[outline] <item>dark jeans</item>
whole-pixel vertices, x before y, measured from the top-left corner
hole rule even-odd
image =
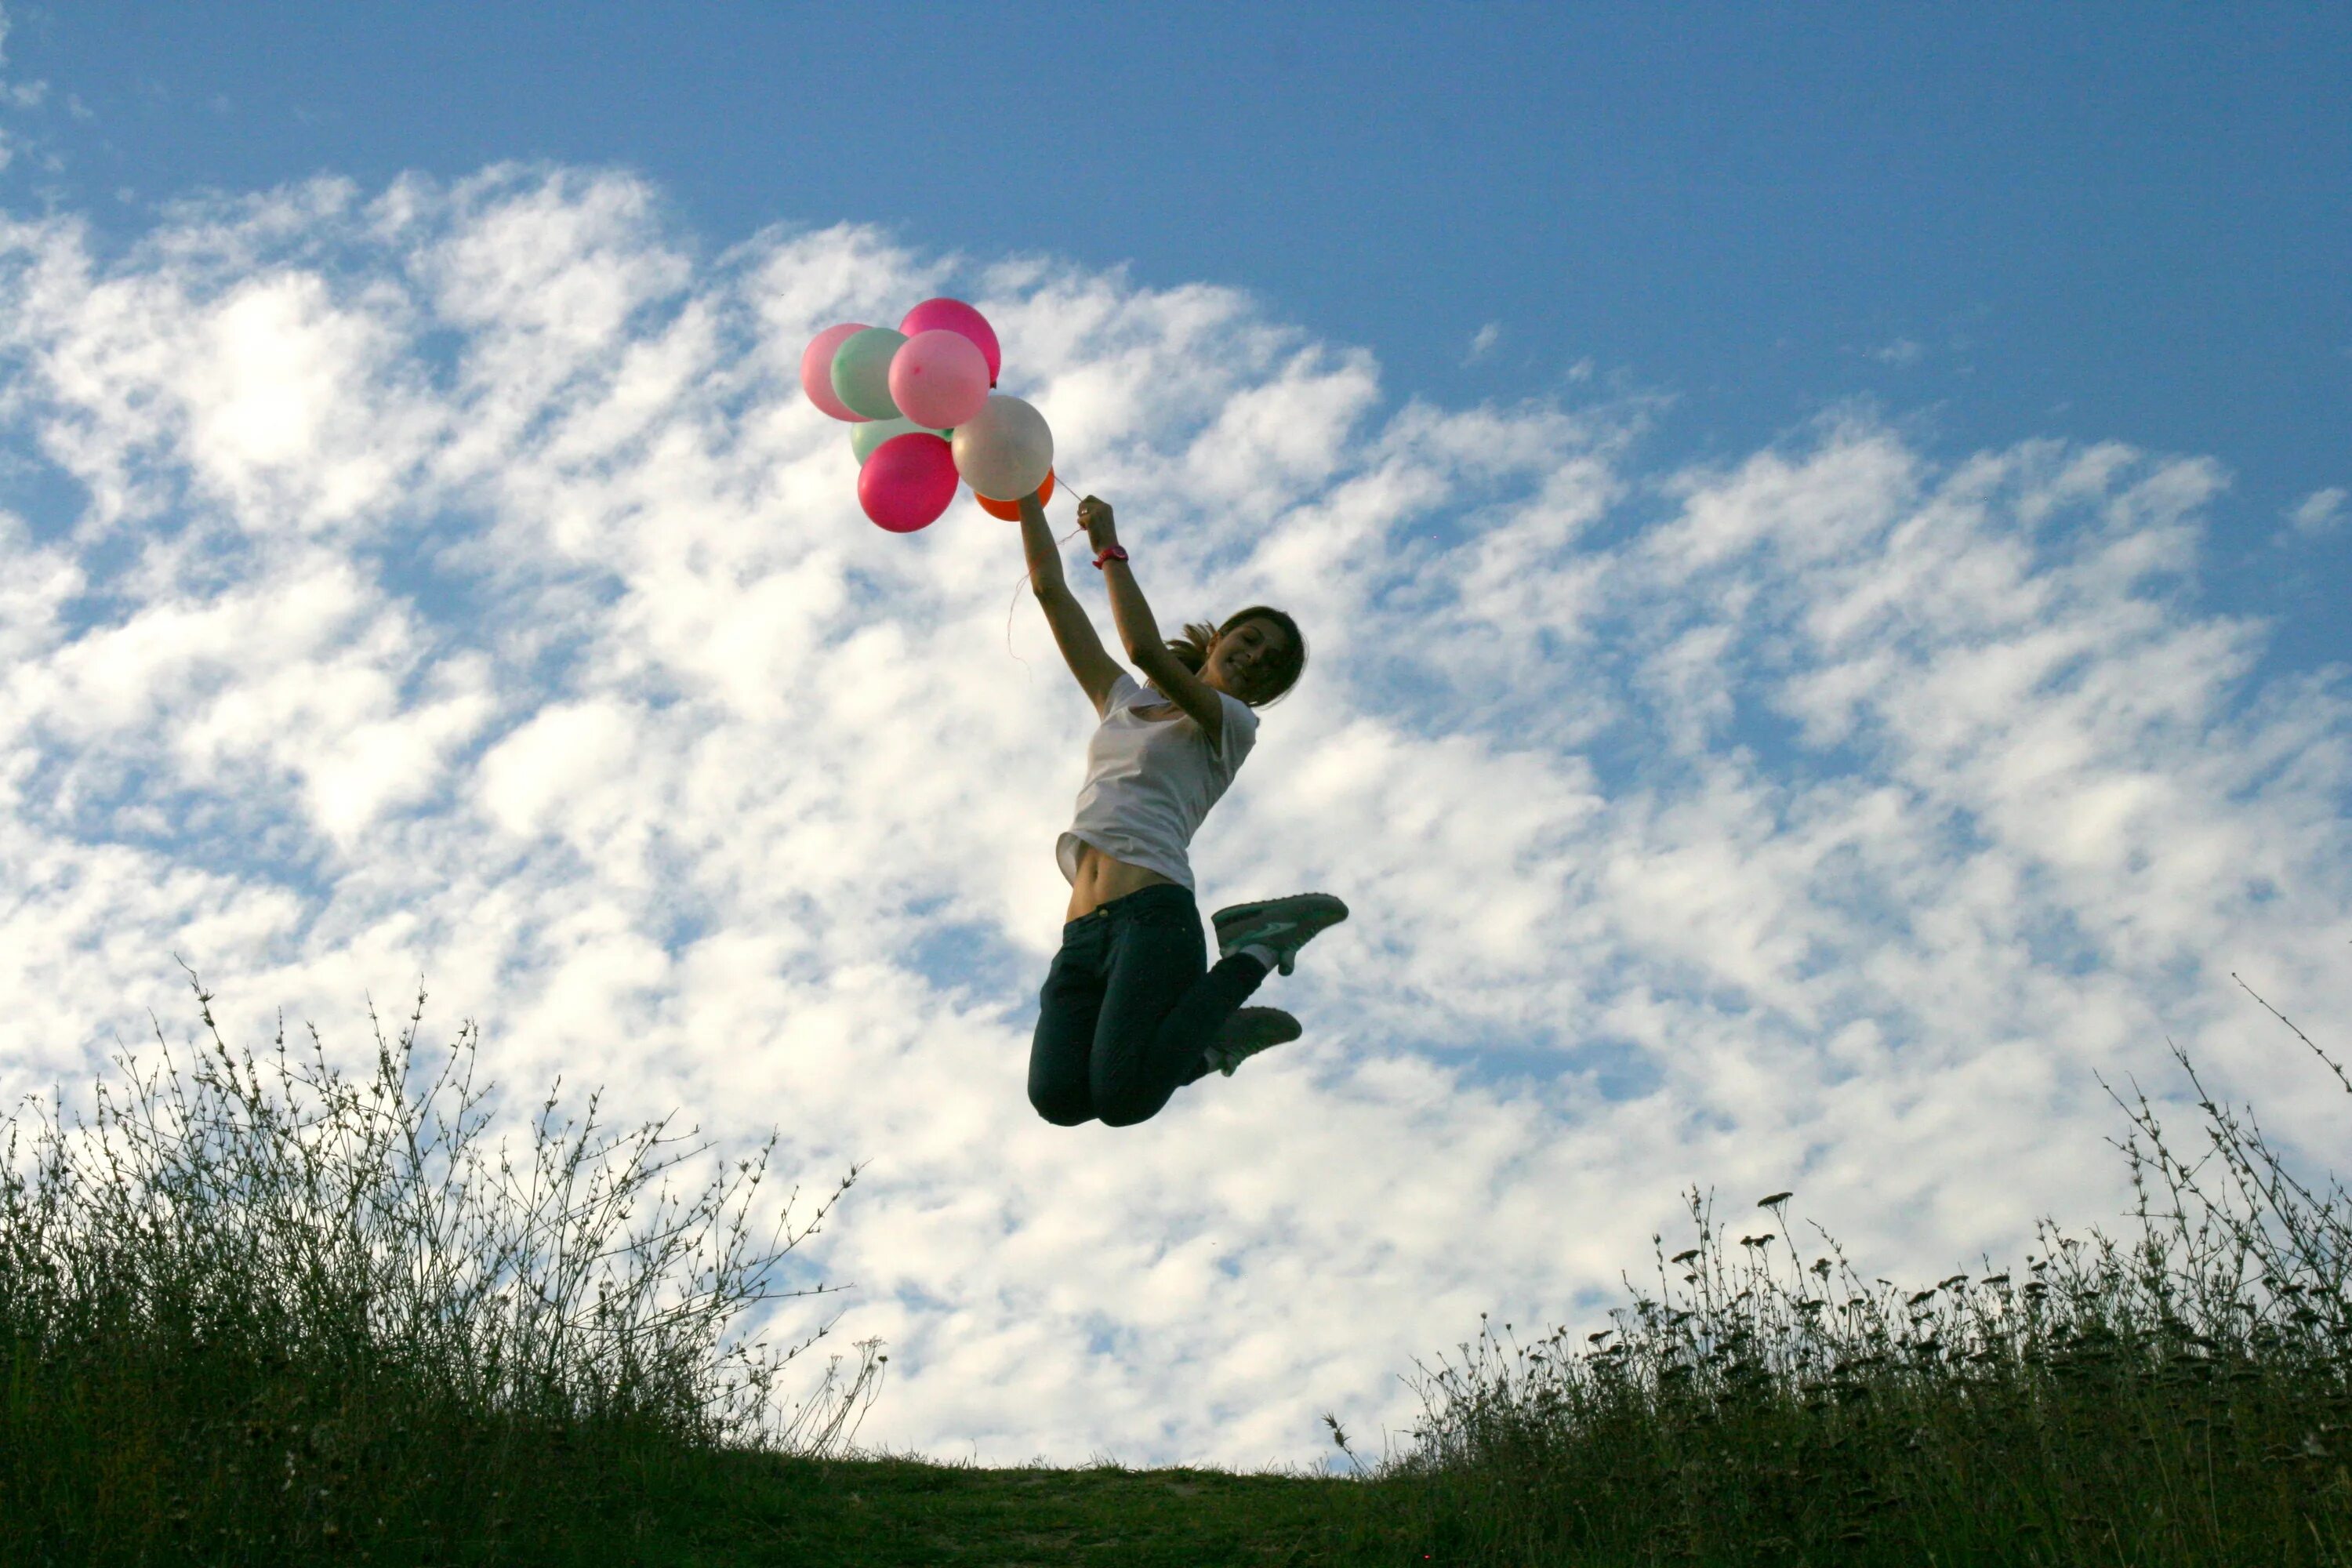
[[[1098,1117],[1107,1126],[1129,1126],[1157,1114],[1177,1089],[1210,1071],[1203,1051],[1229,1017],[1265,978],[1266,969],[1255,959],[1234,954],[1208,969],[1203,925],[1192,897],[1182,886],[1161,883],[1125,895],[1064,926],[1063,942],[1045,982],[1029,1067],[1028,1093],[1034,1107],[1050,1122],[1073,1126]]]

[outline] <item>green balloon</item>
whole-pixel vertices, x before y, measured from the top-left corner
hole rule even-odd
[[[847,337],[836,351],[830,372],[833,388],[845,405],[870,421],[896,418],[900,413],[889,392],[888,376],[891,362],[906,336],[891,328],[869,328]]]
[[[945,437],[947,433],[918,426],[902,416],[858,424],[852,426],[851,437],[854,451],[861,466],[882,443],[898,436],[913,433],[928,433]]]

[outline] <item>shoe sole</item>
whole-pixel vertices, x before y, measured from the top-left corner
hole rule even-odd
[[[1262,1037],[1270,1045],[1287,1043],[1299,1037],[1304,1028],[1295,1016],[1283,1010],[1270,1007],[1244,1007],[1235,1010],[1227,1026],[1240,1026],[1243,1038],[1253,1041]]]
[[[1238,1038],[1223,1041],[1209,1052],[1215,1069],[1230,1078],[1242,1061],[1265,1049],[1294,1041],[1304,1033],[1298,1019],[1279,1009],[1265,1007],[1238,1008],[1227,1026],[1239,1022],[1244,1027]],[[1228,1053],[1226,1047],[1246,1047]]]
[[[1277,948],[1279,973],[1286,976],[1294,972],[1297,952],[1306,941],[1349,918],[1349,911],[1342,900],[1328,893],[1311,892],[1234,906],[1217,911],[1212,920],[1220,940],[1221,954],[1231,946],[1250,944],[1229,942],[1228,929],[1258,918],[1284,904],[1316,900],[1299,912],[1303,920],[1309,915],[1329,915],[1294,942],[1285,942],[1279,938],[1266,944]]]

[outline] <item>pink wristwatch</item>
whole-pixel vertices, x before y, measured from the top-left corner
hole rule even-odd
[[[1107,547],[1095,557],[1094,564],[1097,570],[1101,570],[1108,560],[1129,561],[1129,557],[1127,552],[1117,543]]]

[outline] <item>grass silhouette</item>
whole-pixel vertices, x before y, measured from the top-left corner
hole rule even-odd
[[[669,1183],[707,1149],[660,1122],[618,1131],[600,1121],[595,1098],[572,1120],[552,1091],[531,1122],[527,1151],[489,1136],[488,1091],[473,1081],[477,1036],[470,1024],[438,1058],[416,1041],[424,998],[395,1041],[377,1023],[373,1073],[353,1079],[330,1064],[314,1031],[308,1050],[236,1051],[223,1041],[198,982],[204,1039],[189,1062],[165,1046],[158,1068],[119,1060],[124,1083],[100,1085],[87,1121],[38,1110],[11,1118],[0,1166],[0,1344],[8,1383],[0,1454],[0,1552],[9,1563],[272,1562],[350,1554],[382,1562],[501,1556],[501,1543],[583,1539],[614,1500],[641,1494],[693,1455],[731,1446],[821,1453],[840,1442],[878,1388],[883,1360],[871,1346],[845,1390],[824,1389],[784,1420],[772,1404],[781,1370],[825,1330],[781,1352],[731,1332],[744,1309],[782,1294],[771,1286],[774,1263],[820,1224],[855,1169],[800,1230],[754,1237],[748,1221],[767,1154],[735,1163],[681,1197]]]
[[[2332,1564],[2352,1548],[2351,1206],[2340,1184],[2300,1179],[2248,1112],[2216,1102],[2175,1048],[2206,1123],[2194,1152],[2177,1147],[2145,1095],[2107,1090],[2124,1115],[2137,1235],[2067,1234],[2047,1220],[2024,1269],[1977,1269],[1909,1289],[1860,1276],[1825,1231],[1804,1238],[1785,1221],[1791,1193],[1768,1194],[1734,1226],[1692,1193],[1689,1244],[1655,1252],[1653,1282],[1580,1342],[1562,1328],[1529,1346],[1485,1325],[1459,1363],[1419,1368],[1425,1418],[1412,1450],[1367,1478],[1389,1495],[1381,1532],[1444,1561],[1502,1563]],[[2338,1089],[2352,1093],[2340,1065],[2280,1016]]]
[[[204,1041],[192,1060],[122,1069],[84,1121],[35,1109],[10,1121],[0,1179],[0,1561],[14,1563],[560,1563],[894,1564],[2337,1564],[2352,1544],[2352,1204],[2338,1182],[2299,1177],[2247,1112],[2215,1101],[2176,1050],[2205,1122],[2195,1150],[2177,1146],[2144,1095],[2114,1090],[2136,1203],[2133,1235],[2069,1234],[2046,1220],[2022,1268],[1978,1268],[1910,1289],[1860,1273],[1827,1233],[1790,1223],[1791,1193],[1770,1194],[1732,1224],[1694,1191],[1688,1246],[1656,1245],[1652,1276],[1601,1331],[1520,1341],[1510,1323],[1416,1371],[1423,1416],[1408,1450],[1344,1475],[971,1468],[855,1448],[887,1361],[868,1340],[851,1374],[833,1357],[816,1393],[785,1411],[778,1375],[831,1327],[779,1351],[738,1331],[749,1308],[826,1289],[776,1289],[777,1262],[826,1217],[855,1168],[802,1228],[750,1229],[764,1152],[673,1192],[709,1150],[661,1121],[619,1131],[548,1095],[521,1141],[493,1138],[469,1024],[445,1054],[418,1047],[418,1009],[361,1079],[337,1073],[320,1045],[241,1053],[224,1044],[198,984]],[[2281,1017],[2336,1091],[2352,1093],[2340,1064]]]

